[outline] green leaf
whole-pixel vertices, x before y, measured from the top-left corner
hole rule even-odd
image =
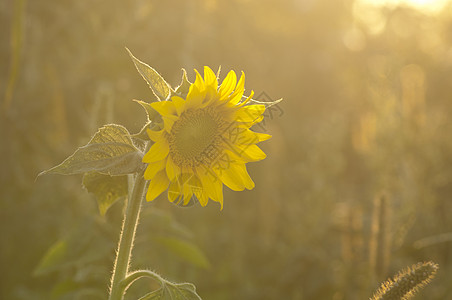
[[[51,292],[52,298],[53,299],[61,299],[63,295],[67,294],[74,291],[78,289],[80,289],[80,285],[73,280],[69,279],[58,283],[53,287]]]
[[[97,299],[105,299],[105,291],[99,288],[93,288],[89,286],[90,282],[82,282],[76,281],[72,279],[67,280],[63,281],[56,284],[51,291],[51,300],[76,299],[88,299],[92,300]]]
[[[182,259],[196,266],[203,268],[209,268],[210,264],[207,258],[203,252],[195,245],[187,241],[172,237],[159,237],[155,239],[170,251]]]
[[[122,197],[127,196],[128,192],[128,185],[127,176],[111,176],[102,174],[95,172],[86,173],[83,178],[83,183],[84,187],[89,191],[87,192],[93,193],[96,197],[100,213],[103,216],[110,207],[112,205],[118,200]]]
[[[194,285],[189,283],[174,283],[167,280],[163,278],[158,274],[152,271],[148,270],[138,270],[128,274],[124,280],[121,283],[126,290],[137,280],[144,277],[152,278],[160,283],[160,287],[159,289],[149,293],[139,299],[140,300],[154,300],[158,299],[167,300],[202,300],[196,292],[196,289]]]
[[[128,48],[126,48],[135,65],[135,66],[145,81],[146,81],[156,97],[160,100],[164,100],[168,99],[172,91],[170,86],[157,71],[145,63],[137,59],[131,52]]]
[[[91,276],[97,276],[93,269],[98,268],[100,262],[110,254],[115,245],[110,236],[106,235],[106,222],[98,217],[89,216],[73,227],[70,233],[53,244],[49,248],[43,255],[33,273],[36,276],[44,275],[53,272],[58,272],[66,274],[76,271],[80,274],[81,270],[85,270]]]
[[[64,261],[68,250],[67,243],[65,240],[59,240],[49,248],[42,258],[38,265],[35,269],[33,273],[35,276],[39,276],[48,273],[52,271]]]
[[[182,69],[183,75],[182,73],[182,77],[181,84],[177,87],[175,92],[185,98],[189,91],[191,84],[188,80],[187,75],[187,73],[185,69]]]
[[[158,232],[162,233],[161,236],[177,236],[189,239],[193,237],[193,233],[184,225],[178,222],[174,216],[166,211],[155,208],[151,210],[145,210],[142,212],[143,220],[143,226],[145,226],[149,232]]]
[[[162,287],[157,290],[147,294],[138,300],[201,300],[200,296],[196,292],[195,285],[188,283],[184,283],[176,284],[167,282],[165,283],[162,282]]]
[[[129,133],[125,127],[115,124],[111,124],[103,127],[95,134],[88,144],[78,149],[69,157],[57,166],[45,171],[41,172],[38,176],[46,174],[60,174],[64,175],[88,173],[89,172],[97,172],[110,175],[122,175],[134,173],[142,167],[141,159],[143,154],[135,147]]]

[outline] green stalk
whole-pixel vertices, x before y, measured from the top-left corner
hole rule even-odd
[[[130,263],[131,255],[136,229],[138,222],[141,204],[145,190],[146,182],[144,179],[144,170],[137,174],[131,195],[128,200],[117,251],[117,254],[113,270],[111,282],[109,300],[121,300],[123,299],[125,287],[122,282],[128,274],[128,270]]]

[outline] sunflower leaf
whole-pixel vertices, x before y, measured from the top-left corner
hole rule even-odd
[[[171,94],[172,90],[170,86],[158,72],[154,69],[145,63],[137,59],[131,52],[128,48],[126,48],[135,65],[135,66],[145,81],[146,81],[156,97],[160,100],[159,101],[168,99]]]
[[[87,145],[79,148],[70,156],[60,164],[48,170],[41,172],[38,176],[46,174],[59,174],[63,175],[80,174],[91,172],[96,172],[108,175],[123,175],[137,172],[142,166],[142,152],[135,147],[132,141],[130,134],[125,127],[115,124],[111,124],[103,127],[94,135]]]
[[[66,240],[59,240],[54,244],[50,247],[41,259],[38,265],[33,272],[33,276],[38,276],[43,275],[55,270],[57,266],[65,261],[66,255],[68,251],[68,246]]]
[[[206,269],[210,267],[210,263],[204,253],[194,244],[187,241],[182,240],[178,238],[170,237],[159,237],[155,240],[183,260],[192,264],[198,267]]]
[[[188,283],[182,283],[178,284],[166,282],[162,282],[162,287],[159,289],[147,294],[138,300],[201,300],[200,296],[196,292],[195,285]]]
[[[110,207],[117,201],[121,198],[127,196],[128,190],[128,185],[127,176],[111,176],[102,174],[95,172],[91,172],[85,174],[83,178],[83,185],[87,190],[88,192],[93,193],[96,197],[100,213],[103,216]]]

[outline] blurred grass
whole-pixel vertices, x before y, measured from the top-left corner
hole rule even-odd
[[[407,6],[366,8],[352,0],[244,1],[118,1],[29,1],[0,2],[0,95],[5,95],[0,127],[2,167],[0,173],[0,269],[0,299],[97,299],[106,294],[121,217],[121,205],[116,203],[104,218],[99,217],[95,198],[81,189],[80,178],[51,176],[34,179],[39,172],[60,162],[78,147],[86,143],[99,126],[109,122],[121,123],[132,132],[138,132],[145,121],[145,114],[131,99],[151,100],[154,96],[135,69],[124,47],[155,68],[173,85],[179,84],[182,66],[193,80],[193,68],[222,66],[223,76],[231,69],[245,71],[247,92],[265,93],[272,99],[283,97],[282,113],[275,112],[259,130],[272,134],[273,138],[262,145],[269,158],[248,168],[257,185],[254,190],[241,193],[225,190],[225,207],[222,212],[212,203],[206,208],[178,209],[162,198],[145,206],[134,258],[136,266],[153,268],[169,279],[193,282],[203,299],[367,299],[380,282],[404,267],[423,260],[432,260],[441,265],[437,278],[419,295],[419,299],[446,299],[451,297],[451,239],[419,246],[419,241],[428,241],[451,233],[452,151],[449,86],[452,73],[451,4],[436,15],[428,15]],[[212,268],[198,268],[157,243],[155,236],[166,238],[179,237],[194,244],[205,253]],[[80,242],[67,255],[68,264],[39,277],[33,275],[46,251],[58,242],[70,238]],[[132,300],[148,282],[143,282],[131,291]],[[91,232],[82,240],[80,232]],[[150,211],[162,212],[160,218]]]
[[[8,83],[6,89],[4,101],[3,106],[3,110],[8,110],[13,96],[13,92],[15,87],[15,83],[17,78],[20,64],[20,58],[22,49],[23,35],[23,18],[25,10],[25,0],[15,0],[14,3],[14,9],[13,22],[11,25],[11,36],[10,34],[11,54],[10,67]]]

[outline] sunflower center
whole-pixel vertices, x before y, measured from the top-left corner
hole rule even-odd
[[[208,109],[199,109],[197,110],[190,110],[183,113],[178,120],[174,123],[168,139],[172,156],[174,162],[180,166],[196,166],[202,163],[206,164],[218,156],[219,151],[220,131],[223,122],[220,116],[214,112]]]

